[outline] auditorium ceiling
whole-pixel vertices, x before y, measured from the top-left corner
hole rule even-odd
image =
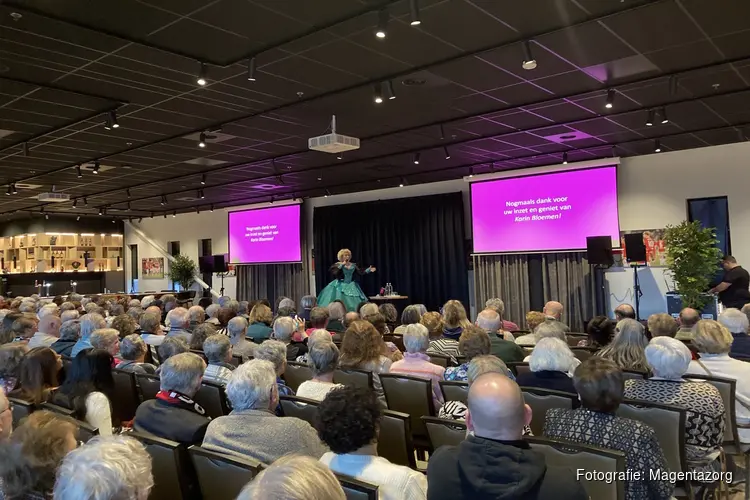
[[[46,214],[88,215],[101,212],[113,217],[143,217],[302,197],[310,197],[461,178],[470,174],[617,156],[625,157],[746,141],[750,133],[750,2],[741,0],[420,0],[418,4],[405,0],[4,0],[0,5],[0,186],[0,219]],[[337,132],[362,139],[361,148],[339,156],[307,149],[307,139],[328,132],[332,115],[336,115]],[[67,203],[39,202],[36,195],[54,190],[72,197]],[[374,35],[380,25],[386,37]]]

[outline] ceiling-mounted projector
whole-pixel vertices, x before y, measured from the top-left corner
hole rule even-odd
[[[331,123],[331,133],[307,139],[309,149],[329,153],[337,153],[359,149],[360,147],[360,139],[336,133],[336,119],[334,114]]]

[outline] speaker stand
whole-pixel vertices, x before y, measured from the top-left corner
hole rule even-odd
[[[633,270],[634,280],[634,286],[635,312],[636,320],[639,321],[641,320],[639,310],[640,298],[642,295],[639,279],[638,270],[640,266],[636,263],[630,266]]]

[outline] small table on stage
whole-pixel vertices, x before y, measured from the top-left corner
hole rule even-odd
[[[375,295],[377,296],[370,296],[369,298],[372,302],[380,304],[388,303],[392,303],[396,308],[399,316],[408,303],[407,302],[409,298],[408,296],[397,295],[393,295],[387,296]]]

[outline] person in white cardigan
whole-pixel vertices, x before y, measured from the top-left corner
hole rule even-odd
[[[730,358],[729,353],[733,339],[731,333],[722,325],[718,322],[713,320],[700,320],[695,327],[695,334],[692,344],[698,351],[699,359],[691,361],[686,375],[695,374],[737,380],[735,393],[736,399],[735,411],[737,422],[743,424],[750,424],[750,363]],[[738,435],[741,443],[750,443],[750,429],[738,429]]]

